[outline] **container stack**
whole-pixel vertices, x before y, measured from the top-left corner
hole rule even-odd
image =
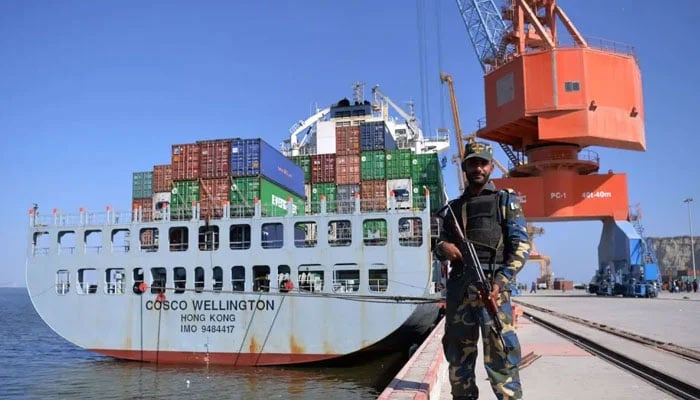
[[[155,165],[153,168],[153,199],[154,219],[159,220],[165,218],[165,215],[171,202],[171,192],[173,188],[172,171],[171,165],[167,164],[165,165]]]
[[[173,187],[171,191],[171,218],[175,220],[188,219],[192,218],[192,203],[200,201],[200,146],[196,143],[178,144],[172,145],[171,158],[172,183]]]
[[[192,143],[171,145],[171,164],[154,166],[152,171],[133,173],[133,192],[134,206],[148,211],[148,219],[144,210],[144,220],[163,219],[169,206],[171,220],[186,220],[192,218],[193,205],[198,204],[201,218],[222,218],[225,204],[231,204],[231,216],[253,215],[256,199],[260,201],[262,214],[266,216],[285,215],[288,198],[293,200],[295,212],[303,212],[305,193],[303,170],[261,139],[216,139]],[[310,157],[307,163],[310,169]]]
[[[398,149],[386,123],[382,121],[364,121],[355,125],[335,126],[335,154],[319,154],[308,156],[295,156],[290,158],[305,171],[306,212],[315,213],[320,212],[320,201],[323,195],[326,199],[327,212],[349,213],[354,210],[356,193],[361,195],[361,211],[385,211],[391,206],[392,196],[398,209],[424,208],[424,187],[431,191],[431,208],[434,212],[440,207],[444,199],[440,169],[437,154],[415,154],[409,149]]]
[[[428,153],[424,154],[412,154],[412,164],[411,173],[413,197],[413,206],[417,208],[422,208],[424,204],[424,190],[426,187],[430,192],[431,211],[435,212],[441,207],[445,199],[443,189],[443,185],[440,164],[436,153]]]
[[[386,163],[386,152],[391,151],[396,149],[396,144],[385,122],[383,121],[372,121],[360,123],[360,146],[361,196],[362,200],[361,211],[385,211],[388,205]]]
[[[144,171],[142,172],[134,172],[132,179],[132,210],[140,209],[142,214],[142,219],[145,221],[151,221],[153,218],[153,205],[152,201],[153,191],[153,171]]]

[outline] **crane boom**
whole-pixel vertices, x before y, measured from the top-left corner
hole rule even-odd
[[[493,0],[456,0],[460,14],[464,22],[473,46],[483,70],[486,71],[488,66],[496,64],[500,60],[505,58],[507,47],[507,43],[506,39],[508,32],[508,27],[502,17],[500,11]]]
[[[382,101],[388,104],[405,120],[408,127],[411,132],[412,139],[418,142],[423,140],[421,128],[417,125],[417,120],[414,115],[410,115],[397,105],[387,96],[379,90],[379,86],[375,85],[372,89],[372,91],[374,98],[374,105],[378,107]]]

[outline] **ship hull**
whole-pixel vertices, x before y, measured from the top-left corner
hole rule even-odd
[[[27,287],[35,309],[54,331],[76,345],[107,356],[130,360],[164,363],[251,366],[297,364],[330,360],[353,354],[407,348],[428,331],[437,318],[439,295],[435,293],[436,269],[430,250],[430,229],[411,229],[408,241],[405,228],[407,221],[416,226],[430,227],[430,211],[391,210],[385,213],[354,214],[291,215],[284,217],[225,218],[213,221],[201,220],[117,223],[112,216],[98,224],[67,226],[61,223],[34,225],[29,231],[34,244],[38,235],[49,235],[48,243],[59,243],[55,248],[30,247],[27,269]],[[175,252],[164,242],[154,248],[140,246],[120,254],[105,250],[93,254],[81,240],[69,252],[61,248],[60,239],[70,231],[78,238],[86,237],[88,232],[100,232],[102,249],[113,249],[115,232],[126,231],[136,233],[153,227],[165,232],[185,227],[191,234],[189,250]],[[256,241],[264,224],[280,224],[285,238],[295,238],[294,227],[301,222],[312,222],[322,227],[339,219],[349,225],[348,242],[339,247],[324,229],[320,229],[313,247],[298,247],[299,241],[284,239],[278,248],[266,248]],[[223,233],[242,225],[250,226],[252,240],[248,249],[222,245],[211,251],[203,251],[194,233],[216,226]],[[378,244],[363,237],[364,220],[386,220],[387,240]],[[254,277],[256,268],[272,271],[262,287]],[[276,270],[283,267],[291,272],[286,275],[290,282],[274,279]],[[234,268],[245,268],[245,277],[237,288]],[[164,285],[159,286],[157,276],[163,270]],[[220,239],[223,244],[233,239],[222,233]],[[307,274],[316,277],[309,283]]]

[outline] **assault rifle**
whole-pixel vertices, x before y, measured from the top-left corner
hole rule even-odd
[[[490,282],[485,275],[473,243],[466,238],[461,228],[454,212],[449,203],[437,211],[441,216],[446,208],[451,215],[459,241],[457,246],[462,256],[463,264],[466,270],[471,264],[476,273],[476,280],[475,285],[477,289],[477,294],[479,298],[483,303],[486,310],[493,322],[491,330],[500,342],[504,351],[508,352],[502,333],[503,329],[503,325],[498,315],[498,307],[495,300],[489,297],[492,287]]]

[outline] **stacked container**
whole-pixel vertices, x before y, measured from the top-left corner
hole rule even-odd
[[[155,165],[153,169],[153,198],[152,198],[154,213],[154,219],[163,219],[166,211],[171,202],[171,191],[173,187],[172,180],[172,170],[171,165]]]
[[[231,139],[220,139],[216,140],[197,141],[200,151],[199,163],[200,179],[200,215],[204,218],[219,218],[223,216],[223,209],[225,204],[229,202],[230,190],[229,175],[230,177],[231,145]]]
[[[411,173],[413,190],[413,198],[412,200],[414,207],[422,208],[424,201],[424,188],[427,188],[430,192],[431,211],[435,212],[441,207],[445,199],[443,189],[443,183],[441,177],[441,171],[437,153],[427,153],[425,154],[414,154],[412,160],[412,169]]]
[[[153,193],[153,171],[146,171],[142,172],[134,172],[132,178],[132,209],[141,209],[142,216],[142,220],[147,221],[151,221],[153,218],[153,203],[152,199]]]
[[[231,180],[230,197],[232,212],[235,216],[239,212],[245,215],[249,214],[256,198],[260,200],[262,215],[284,215],[286,211],[286,201],[291,198],[294,204],[295,213],[303,213],[305,192],[304,181],[305,174],[303,169],[293,161],[285,157],[278,151],[261,139],[232,139],[231,144]],[[313,170],[309,176],[313,180]]]

